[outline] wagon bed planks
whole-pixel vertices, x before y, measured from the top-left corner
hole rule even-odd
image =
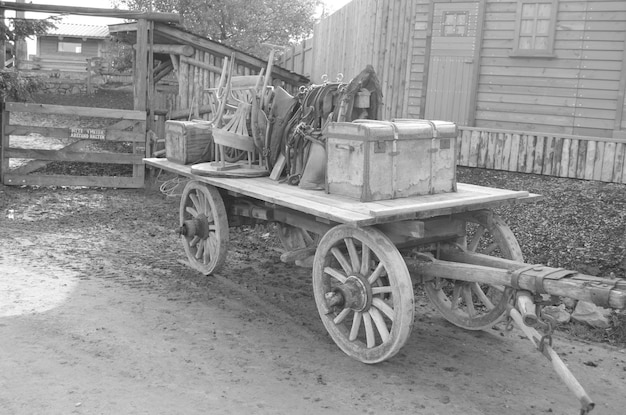
[[[191,173],[191,165],[176,164],[165,159],[150,158],[144,160],[145,164],[187,177],[230,191],[270,203],[313,215],[323,220],[365,226],[405,219],[419,219],[498,206],[505,204],[535,199],[537,196],[524,191],[513,191],[458,183],[458,192],[429,195],[362,203],[357,200],[337,195],[333,195],[318,191],[305,190],[298,187],[273,181],[268,178],[231,178],[198,176]]]

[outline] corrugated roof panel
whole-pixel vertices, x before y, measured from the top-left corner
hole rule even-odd
[[[108,26],[89,25],[66,23],[54,23],[57,27],[49,30],[47,34],[49,36],[57,36],[97,38],[107,38],[109,35],[109,31]]]

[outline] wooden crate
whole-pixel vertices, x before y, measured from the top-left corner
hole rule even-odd
[[[329,193],[347,196],[358,199],[363,202],[456,191],[456,124],[449,122],[405,119],[390,121],[358,120],[351,123],[331,123],[326,130],[326,142],[328,158],[327,167],[326,188]]]
[[[181,121],[169,120],[165,122],[165,142],[166,158],[170,161],[181,164],[192,164],[205,161],[212,161],[211,153],[213,153],[212,124],[205,121]]]

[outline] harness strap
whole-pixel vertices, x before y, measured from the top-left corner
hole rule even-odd
[[[522,274],[526,271],[535,269],[535,268],[539,266],[535,264],[531,264],[514,270],[508,271],[511,276],[511,286],[516,290],[518,290],[522,289],[519,285],[519,279]]]
[[[568,270],[561,268],[555,269],[550,269],[540,274],[535,277],[535,289],[536,293],[542,294],[547,293],[544,287],[544,280],[559,280],[576,273],[575,271]]]

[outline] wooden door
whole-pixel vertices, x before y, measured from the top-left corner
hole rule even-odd
[[[466,126],[471,124],[470,114],[474,86],[474,71],[477,66],[475,55],[478,40],[479,2],[434,3],[434,12],[432,18],[432,40],[430,53],[424,118],[451,121]]]

